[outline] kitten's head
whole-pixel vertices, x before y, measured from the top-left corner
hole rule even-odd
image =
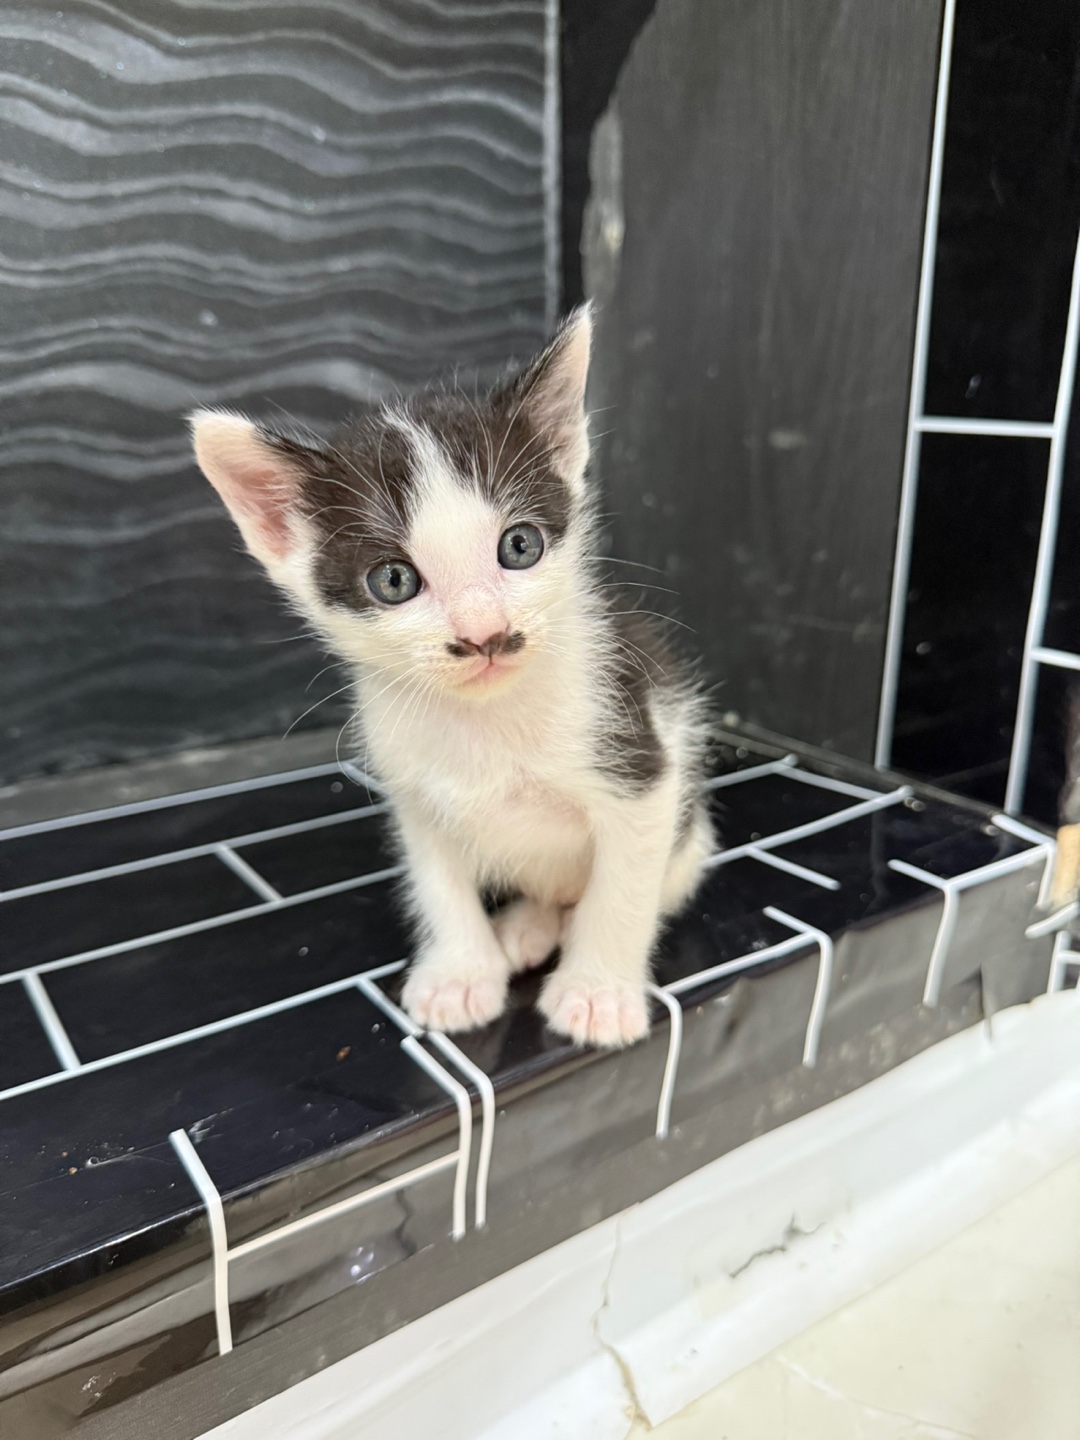
[[[591,335],[590,313],[584,308],[570,317],[538,359],[480,400],[441,390],[387,404],[320,445],[273,434],[240,415],[217,410],[198,410],[190,419],[199,466],[227,504],[250,551],[346,658],[480,700],[502,691],[538,654],[558,652],[566,619],[582,601],[589,527],[585,488],[588,441],[584,399]]]

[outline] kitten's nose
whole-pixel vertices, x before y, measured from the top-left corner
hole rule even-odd
[[[511,654],[521,649],[524,643],[524,635],[520,632],[511,633],[506,628],[480,641],[461,636],[447,646],[450,653],[460,658],[477,655],[491,658],[500,654]]]

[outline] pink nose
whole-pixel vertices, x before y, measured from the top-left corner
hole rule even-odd
[[[524,635],[520,632],[511,633],[504,629],[481,640],[476,640],[463,636],[459,636],[447,646],[448,652],[460,658],[464,658],[475,655],[490,658],[500,654],[511,654],[521,649],[524,644]]]

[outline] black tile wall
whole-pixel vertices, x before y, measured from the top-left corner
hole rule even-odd
[[[41,1026],[29,997],[22,983],[15,980],[0,987],[0,1090],[19,1085],[56,1071],[59,1067],[59,1061]]]
[[[545,332],[554,276],[546,232],[545,0],[495,0],[482,6],[385,0],[193,6],[182,0],[73,0],[58,7],[5,7],[0,15],[0,334],[0,398],[0,779],[109,761],[227,738],[278,733],[339,684],[331,670],[310,695],[303,689],[325,662],[246,558],[220,504],[192,466],[182,415],[198,403],[222,403],[324,427],[357,402],[457,365],[490,369],[533,350]],[[305,724],[333,718],[341,699],[315,711]]]
[[[243,847],[236,851],[282,894],[289,895],[397,866],[398,861],[388,842],[385,820],[380,816],[371,816]]]
[[[925,406],[928,414],[1043,421],[1053,418],[1080,209],[1080,9],[1070,0],[959,0],[955,21]]]
[[[1047,440],[926,434],[923,443],[892,757],[895,767],[996,805],[1003,802],[1043,503],[1048,445]]]

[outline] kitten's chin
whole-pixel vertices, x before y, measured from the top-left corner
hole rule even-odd
[[[483,660],[479,657],[474,661],[470,661],[453,680],[450,687],[455,694],[470,700],[483,701],[504,693],[514,685],[522,674],[525,665],[516,657],[499,657],[489,660]]]

